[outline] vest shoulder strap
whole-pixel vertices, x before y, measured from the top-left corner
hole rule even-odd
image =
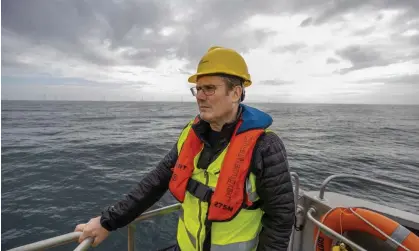
[[[178,155],[179,155],[183,145],[186,140],[187,136],[188,136],[189,132],[190,131],[195,119],[192,119],[185,125],[180,134],[177,141],[177,145]]]

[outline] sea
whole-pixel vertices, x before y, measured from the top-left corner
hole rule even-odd
[[[152,102],[32,101],[1,101],[1,246],[3,250],[72,232],[77,225],[99,215],[103,208],[120,200],[149,172],[153,169],[175,143],[180,132],[187,122],[197,114],[198,110],[195,103]],[[334,174],[350,174],[384,180],[412,188],[419,188],[419,106],[380,105],[245,103],[270,114],[273,118],[272,128],[285,143],[290,169],[299,175],[303,190],[317,189],[325,178]],[[333,181],[326,190],[360,197],[417,214],[419,213],[419,198],[407,193],[366,182],[348,180]],[[136,250],[156,250],[175,243],[176,233],[177,213],[145,220],[136,224],[135,242]],[[127,227],[113,232],[94,251],[127,250]],[[168,191],[151,209],[162,207],[176,202]],[[74,250],[79,243],[73,242],[50,250]]]

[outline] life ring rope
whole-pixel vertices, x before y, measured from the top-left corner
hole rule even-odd
[[[391,240],[394,243],[399,247],[401,247],[405,250],[407,251],[411,251],[411,250],[407,248],[399,242],[395,240],[390,236],[385,233],[380,229],[367,220],[363,217],[357,213],[351,208],[349,208],[350,211],[359,218],[373,228],[381,234],[387,238],[387,240]]]

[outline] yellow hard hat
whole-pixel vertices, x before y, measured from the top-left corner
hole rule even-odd
[[[244,59],[240,54],[235,51],[231,49],[218,46],[215,46],[210,48],[207,52],[201,59],[198,65],[196,74],[193,75],[188,78],[188,82],[192,83],[196,83],[198,76],[210,74],[221,73],[235,76],[240,77],[244,80],[244,86],[246,87],[250,86],[252,82],[249,74],[247,65]]]

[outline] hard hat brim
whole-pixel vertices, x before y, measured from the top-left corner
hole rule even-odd
[[[203,75],[201,74],[195,74],[193,75],[188,78],[188,82],[191,83],[196,83],[197,82],[197,78],[199,75]]]

